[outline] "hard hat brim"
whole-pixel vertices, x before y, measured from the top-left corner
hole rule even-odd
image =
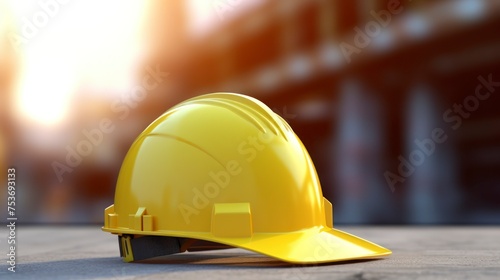
[[[323,226],[319,226],[308,229],[299,231],[283,233],[255,233],[252,237],[246,238],[218,238],[209,233],[193,233],[189,234],[176,232],[159,231],[149,232],[142,232],[146,235],[155,235],[199,239],[223,244],[256,252],[291,263],[304,264],[312,264],[364,259],[370,259],[383,257],[391,254],[391,251],[383,247],[343,231]],[[117,232],[113,229],[102,228],[103,230],[116,233],[127,234],[129,230],[121,230]],[[137,234],[138,232],[131,230],[131,234]]]
[[[308,230],[288,233],[272,234],[256,234],[249,243],[227,244],[237,247],[246,249],[270,256],[288,262],[306,264],[323,263],[352,260],[377,258],[390,255],[391,251],[383,247],[358,237],[337,229],[322,227],[316,227]],[[226,244],[229,242],[221,242]]]

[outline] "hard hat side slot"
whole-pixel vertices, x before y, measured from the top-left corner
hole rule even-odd
[[[249,203],[215,203],[212,212],[212,234],[217,237],[238,238],[247,238],[252,236],[253,232],[251,211]]]
[[[331,228],[333,228],[333,207],[331,203],[327,199],[323,197],[323,205],[325,216],[326,225]]]
[[[104,214],[104,227],[107,228],[116,228],[117,226],[117,214],[115,214],[114,205],[114,204],[112,204],[105,209]]]

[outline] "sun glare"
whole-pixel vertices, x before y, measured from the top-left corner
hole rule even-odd
[[[22,117],[43,125],[53,126],[63,123],[68,117],[70,100],[79,88],[91,89],[84,94],[102,94],[106,95],[120,93],[131,87],[134,83],[136,69],[141,56],[140,26],[143,20],[144,2],[140,1],[25,1],[9,1],[14,20],[17,24],[14,43],[21,58],[21,70],[16,101],[17,109]],[[42,6],[42,3],[52,3],[51,6]]]
[[[48,125],[55,125],[63,121],[68,111],[68,105],[71,91],[73,92],[75,84],[69,72],[65,70],[60,61],[56,62],[45,59],[32,60],[23,73],[23,81],[20,86],[18,96],[18,108],[26,117],[37,122]]]

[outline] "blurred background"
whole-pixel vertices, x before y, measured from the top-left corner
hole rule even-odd
[[[223,91],[243,93],[258,98],[287,120],[306,146],[316,166],[324,194],[334,204],[335,224],[500,224],[500,18],[500,0],[413,1],[407,0],[339,1],[328,0],[288,1],[252,0],[121,1],[46,0],[34,1],[0,0],[0,177],[6,187],[6,167],[17,167],[17,213],[20,223],[102,223],[103,209],[113,202],[115,184],[122,160],[135,137],[152,121],[171,106],[187,98],[206,93]],[[2,190],[0,200],[5,206],[7,192]],[[1,207],[0,214],[7,215],[5,207]]]

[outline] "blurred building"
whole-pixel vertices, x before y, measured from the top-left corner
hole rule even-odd
[[[500,120],[498,86],[485,80],[500,81],[500,2],[495,0],[421,1],[330,1],[326,0],[258,1],[250,5],[243,1],[212,1],[209,7],[214,25],[194,34],[189,27],[193,19],[186,1],[148,1],[143,22],[143,40],[147,46],[135,73],[138,82],[156,67],[169,74],[167,78],[137,103],[120,112],[109,106],[118,99],[102,98],[103,92],[81,85],[71,99],[72,108],[67,125],[56,131],[43,133],[52,144],[53,150],[35,148],[33,142],[23,142],[22,132],[11,132],[7,140],[16,152],[8,158],[29,176],[24,177],[26,189],[22,194],[25,222],[101,222],[103,208],[111,203],[115,183],[121,161],[134,138],[161,113],[178,102],[195,95],[222,91],[243,93],[258,98],[287,120],[306,146],[316,166],[325,196],[333,202],[336,223],[500,223]],[[67,154],[66,146],[75,147],[82,138],[82,129],[94,129],[103,118],[111,118],[115,127],[75,170],[66,174],[62,183],[55,178],[51,162],[64,160]],[[429,144],[435,129],[442,129],[441,143]],[[7,115],[2,121],[3,135],[12,123]],[[490,95],[481,99],[476,96],[476,87],[483,85],[481,93]],[[465,112],[456,111],[459,104]]]
[[[391,1],[265,1],[234,18],[226,19],[216,28],[194,39],[179,55],[187,60],[182,64],[185,97],[216,91],[241,92],[261,99],[289,122],[306,145],[317,167],[325,195],[334,203],[336,221],[348,223],[393,222],[424,223],[498,223],[500,182],[499,114],[494,104],[500,104],[494,93],[466,118],[460,116],[463,122],[456,130],[457,112],[446,114],[456,103],[466,105],[480,83],[479,76],[500,80],[498,50],[500,38],[497,34],[500,26],[500,3],[496,1],[402,1],[391,7]],[[447,136],[445,143],[436,143],[435,151],[424,157],[411,175],[392,186],[384,176],[386,170],[397,174],[401,156],[407,159],[421,149],[415,143],[431,137],[434,128],[442,128]],[[227,2],[224,11],[226,17],[239,8]]]

